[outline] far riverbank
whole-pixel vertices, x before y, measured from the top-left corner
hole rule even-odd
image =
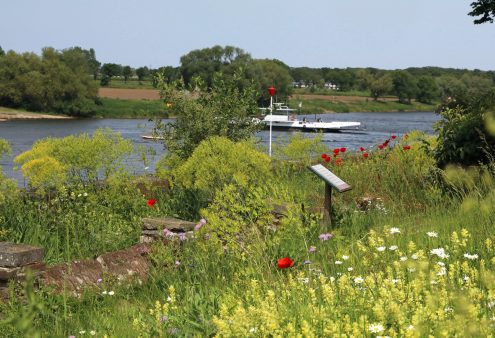
[[[8,108],[0,107],[0,122],[3,122],[11,120],[33,120],[56,119],[58,120],[63,119],[74,119],[68,116],[51,114],[39,113],[29,112],[21,110],[17,110]]]

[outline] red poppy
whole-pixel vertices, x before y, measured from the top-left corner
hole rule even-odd
[[[369,154],[368,156],[368,153],[363,153],[363,157],[366,158],[368,158]]]
[[[378,149],[384,149],[384,145],[382,144],[381,143],[378,147],[380,148]]]
[[[392,140],[396,139],[397,136],[396,135],[392,135],[391,138]]]
[[[383,144],[385,148],[386,147],[387,147],[390,141],[388,138]]]
[[[340,152],[344,153],[346,150],[346,148],[345,147],[341,147],[340,150]]]
[[[150,207],[154,207],[152,206],[156,203],[156,199],[150,199],[147,201],[147,205]]]
[[[326,162],[328,162],[332,159],[331,158],[327,156],[327,157],[324,158],[325,163]]]
[[[324,159],[329,156],[325,153],[324,152],[321,156],[322,159]]]
[[[364,147],[360,147],[360,150],[361,152],[365,150],[365,148]]]
[[[403,149],[406,150],[410,150],[411,148],[411,146],[407,145],[408,146],[404,146]]]
[[[342,158],[338,158],[336,161],[336,165],[338,166],[342,164],[343,160]]]
[[[341,149],[337,148],[333,150],[334,155],[335,155],[339,154],[340,150]]]
[[[288,257],[283,257],[285,258],[280,258],[278,261],[278,267],[279,269],[283,269],[291,267],[294,265],[294,261],[292,260]]]

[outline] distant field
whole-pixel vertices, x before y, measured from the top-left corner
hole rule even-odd
[[[107,88],[120,88],[141,89],[154,89],[153,84],[152,86],[152,81],[148,80],[139,81],[137,80],[128,80],[127,82],[121,79],[112,79],[108,85]],[[96,80],[95,82],[99,85],[100,84],[100,80]]]
[[[96,117],[113,118],[147,118],[156,117],[165,118],[169,117],[167,110],[164,104],[161,100],[155,100],[139,99],[135,100],[131,99],[101,98],[102,104],[98,106]]]

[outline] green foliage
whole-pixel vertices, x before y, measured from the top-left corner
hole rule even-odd
[[[76,49],[59,52],[51,48],[44,48],[41,57],[28,53],[20,54],[10,51],[0,59],[0,105],[16,108],[23,108],[34,111],[41,111],[63,113],[78,116],[89,116],[93,114],[95,109],[94,99],[97,93],[97,87],[87,75],[88,67],[84,52]]]
[[[245,187],[250,186],[263,186],[269,181],[271,176],[270,169],[270,160],[267,155],[256,150],[250,142],[239,142],[235,143],[224,137],[211,137],[201,142],[186,161],[172,171],[172,175],[175,184],[186,189],[192,189],[198,192],[209,200],[220,190],[226,185],[235,184]]]
[[[435,157],[439,166],[444,167],[449,163],[467,165],[475,165],[492,161],[495,155],[495,137],[487,132],[485,120],[491,113],[481,110],[470,108],[463,108],[459,106],[455,108],[444,108],[439,114],[444,118],[437,124],[436,129],[439,134],[438,139],[438,145],[435,151]]]
[[[124,81],[127,82],[127,81],[133,74],[132,70],[130,66],[124,66],[122,70],[122,76],[124,77]]]
[[[378,98],[383,96],[391,92],[393,88],[393,84],[391,76],[390,76],[386,74],[385,75],[381,74],[382,75],[378,75],[370,82],[369,87],[371,94],[371,98],[372,96],[376,102]]]
[[[123,160],[132,152],[133,147],[131,142],[122,138],[120,134],[106,130],[98,129],[91,138],[88,134],[82,134],[78,136],[69,136],[61,139],[49,138],[37,141],[31,150],[25,152],[16,157],[15,162],[20,165],[23,173],[29,180],[31,186],[45,191],[47,189],[56,188],[60,189],[66,185],[85,184],[98,181],[101,174],[105,178],[123,173]]]
[[[316,158],[326,151],[327,147],[322,142],[322,135],[320,134],[316,135],[316,137],[312,138],[305,137],[303,133],[296,133],[289,136],[289,140],[288,144],[280,145],[276,144],[274,147],[274,158],[281,161],[287,161],[288,165],[292,164],[301,168],[306,167],[311,164],[314,160]]]
[[[401,103],[411,103],[411,99],[416,95],[417,90],[417,86],[415,80],[408,72],[402,71],[398,71],[393,74],[393,90],[394,94],[398,97]]]
[[[416,99],[420,102],[425,103],[429,103],[431,104],[434,100],[438,98],[439,94],[439,90],[435,80],[431,77],[422,76],[418,79],[417,86],[418,89],[416,95]]]
[[[474,21],[475,24],[480,24],[488,22],[493,24],[493,19],[495,16],[495,0],[478,0],[471,3],[472,11],[467,14],[474,17],[480,17],[476,19]]]
[[[147,77],[150,73],[148,67],[144,66],[145,67],[140,67],[136,69],[136,76],[137,76],[139,81],[143,81],[145,77]]]
[[[107,86],[110,82],[112,78],[113,77],[122,75],[123,71],[123,67],[121,65],[113,63],[104,63],[100,71],[102,75],[101,84],[103,86]]]
[[[0,205],[5,201],[5,199],[12,195],[15,190],[15,182],[4,177],[1,165],[0,166]],[[0,164],[2,159],[5,154],[11,154],[11,148],[6,140],[0,138]],[[1,237],[1,228],[0,231],[0,239]]]
[[[176,117],[175,121],[164,125],[158,121],[156,128],[159,134],[163,136],[169,153],[167,155],[172,160],[188,158],[196,147],[204,140],[213,136],[223,136],[235,141],[248,139],[262,126],[251,117],[257,112],[256,101],[256,92],[252,85],[239,89],[238,84],[243,81],[241,75],[237,73],[232,77],[225,78],[222,74],[216,74],[210,89],[201,87],[201,81],[186,90],[181,89],[182,83],[167,84],[165,78],[160,80],[161,95],[167,103],[171,105],[169,112]],[[199,92],[194,89],[198,88]]]
[[[278,90],[276,94],[280,101],[287,100],[292,93],[292,78],[290,75],[288,67],[277,60],[270,60],[266,59],[264,60],[253,60],[248,69],[253,73],[248,75],[249,78],[253,79],[257,86],[257,90],[261,97],[260,101],[266,104],[270,100],[267,88],[274,86]]]

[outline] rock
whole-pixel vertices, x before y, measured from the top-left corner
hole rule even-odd
[[[19,267],[30,264],[42,262],[43,260],[43,248],[22,244],[17,244],[6,242],[0,242],[0,267]]]
[[[196,224],[192,222],[182,220],[170,217],[163,217],[159,218],[142,218],[142,230],[162,230],[166,228],[173,232],[183,232],[192,231]]]

